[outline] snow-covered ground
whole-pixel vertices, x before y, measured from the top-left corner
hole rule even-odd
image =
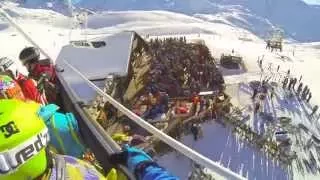
[[[188,40],[195,39],[204,39],[214,57],[219,58],[222,53],[231,52],[232,48],[243,57],[248,70],[246,74],[239,74],[229,75],[225,77],[227,85],[236,85],[239,83],[246,82],[260,78],[260,69],[257,64],[258,57],[264,56],[263,67],[268,67],[270,63],[273,70],[279,65],[282,73],[290,69],[292,74],[298,78],[303,74],[303,82],[308,85],[313,93],[313,97],[311,101],[312,105],[320,103],[320,84],[317,76],[320,65],[320,42],[306,43],[297,43],[289,42],[284,45],[284,51],[281,53],[270,52],[266,50],[264,40],[244,29],[237,28],[227,23],[218,23],[221,21],[212,21],[211,16],[207,16],[201,15],[193,17],[177,13],[162,11],[134,11],[104,12],[89,16],[88,29],[84,30],[77,29],[69,30],[74,26],[69,18],[53,11],[40,9],[26,9],[14,6],[14,4],[9,3],[4,6],[9,14],[14,17],[18,23],[42,48],[48,52],[53,59],[57,57],[62,46],[67,44],[71,40],[89,38],[113,33],[124,30],[134,30],[143,35],[150,34],[150,36],[186,36]],[[285,171],[272,161],[267,159],[264,155],[230,134],[229,130],[215,123],[209,123],[204,125],[204,136],[209,138],[204,138],[194,143],[191,136],[184,137],[182,141],[189,146],[194,148],[203,154],[220,163],[238,173],[239,172],[250,179],[287,179],[288,175]],[[19,52],[23,47],[30,45],[23,37],[2,19],[0,19],[0,55],[10,57],[17,60]],[[176,157],[176,153],[171,153],[163,157],[159,158],[159,162],[170,169],[185,180],[187,169],[190,169],[190,161],[183,157]],[[301,119],[304,124],[317,133],[314,124],[308,121],[304,121],[306,117],[294,117],[297,119]],[[239,102],[244,103],[243,95],[239,94],[233,97]],[[279,58],[284,55],[287,58]]]

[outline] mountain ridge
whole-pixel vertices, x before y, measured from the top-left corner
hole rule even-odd
[[[320,10],[318,5],[309,5],[301,0],[266,0],[262,1],[252,0],[151,0],[119,0],[115,1],[111,0],[72,0],[74,6],[77,7],[87,8],[96,11],[103,11],[110,10],[114,11],[137,10],[164,10],[182,13],[192,16],[202,17],[201,15],[219,16],[224,18],[229,22],[236,26],[246,29],[261,37],[265,37],[267,33],[276,27],[283,29],[287,38],[291,38],[303,42],[316,41],[320,41],[320,21],[316,21],[316,19],[320,19]],[[24,3],[26,7],[45,6],[46,0],[25,0]],[[50,2],[57,4],[62,3],[66,4],[67,0],[51,0]]]

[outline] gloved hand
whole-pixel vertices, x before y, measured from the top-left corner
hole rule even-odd
[[[45,87],[44,89],[45,84],[48,80],[48,76],[44,73],[42,74],[41,75],[38,81],[37,82],[37,89],[41,92],[39,93],[44,93]]]
[[[128,145],[125,145],[124,149],[127,153],[127,164],[128,168],[132,171],[134,171],[137,165],[142,162],[145,161],[153,161],[151,157],[148,154],[141,150],[133,147],[129,147]]]
[[[134,172],[137,165],[142,162],[145,161],[153,161],[151,157],[148,154],[141,150],[133,147],[128,146],[130,145],[125,145],[122,152],[112,155],[109,160],[112,161],[110,162],[116,164],[120,163],[124,164],[128,167],[131,172]]]

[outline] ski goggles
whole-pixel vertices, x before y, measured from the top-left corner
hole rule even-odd
[[[3,175],[11,173],[17,170],[20,166],[24,164],[30,159],[37,155],[48,145],[49,141],[49,136],[48,129],[45,127],[41,132],[25,141],[25,142],[16,147],[12,149],[1,152],[0,153],[0,176]]]

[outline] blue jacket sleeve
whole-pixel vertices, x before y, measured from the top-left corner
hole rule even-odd
[[[155,165],[151,165],[147,167],[142,174],[141,179],[142,180],[179,180],[179,178],[170,174],[167,170],[159,166]]]

